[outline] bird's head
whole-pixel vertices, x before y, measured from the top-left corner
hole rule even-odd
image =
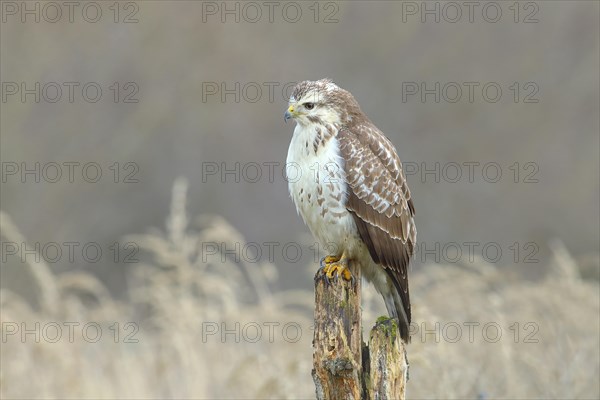
[[[361,113],[360,109],[356,101],[349,92],[341,88],[328,79],[323,79],[316,81],[304,81],[297,84],[292,92],[289,102],[287,110],[284,115],[284,120],[294,119],[299,124],[305,126],[316,123],[321,124],[346,124],[351,121],[354,116]]]

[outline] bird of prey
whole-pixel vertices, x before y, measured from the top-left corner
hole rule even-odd
[[[284,120],[294,119],[296,124],[287,155],[287,169],[296,169],[295,177],[288,176],[289,191],[299,213],[315,238],[329,251],[333,248],[333,253],[321,260],[322,272],[329,278],[353,279],[348,266],[348,261],[356,261],[361,267],[361,273],[383,297],[389,316],[398,319],[402,339],[408,343],[411,317],[407,270],[416,240],[416,228],[413,218],[415,211],[400,160],[393,145],[362,111],[352,94],[326,79],[315,81],[304,81],[297,84],[293,90]]]

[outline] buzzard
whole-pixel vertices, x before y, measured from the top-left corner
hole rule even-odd
[[[298,172],[294,179],[288,177],[289,191],[299,213],[315,238],[331,253],[321,261],[322,270],[328,278],[353,279],[348,266],[349,259],[357,261],[363,276],[372,283],[382,296],[390,316],[398,319],[402,339],[408,343],[411,317],[407,271],[416,240],[416,228],[413,218],[415,211],[400,160],[393,145],[362,111],[351,93],[339,87],[327,78],[319,81],[304,81],[297,84],[292,93],[284,120],[295,119],[296,125],[287,155],[288,168],[294,167]]]

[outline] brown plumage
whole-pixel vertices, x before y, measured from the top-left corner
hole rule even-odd
[[[345,169],[348,185],[349,194],[346,207],[351,212],[361,237],[365,243],[374,262],[383,266],[399,293],[409,325],[411,320],[411,313],[408,284],[408,267],[416,239],[416,229],[413,218],[414,214],[414,206],[402,170],[398,168],[400,161],[391,144],[378,129],[361,121],[359,125],[350,126],[337,133],[341,152],[345,161]],[[382,145],[388,151],[379,151]]]

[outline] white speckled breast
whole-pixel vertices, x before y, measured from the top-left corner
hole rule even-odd
[[[315,238],[319,240],[322,246],[331,252],[340,254],[345,249],[349,251],[358,245],[359,237],[353,218],[346,208],[347,186],[344,170],[344,162],[340,155],[338,144],[335,134],[337,130],[333,127],[327,128],[317,124],[306,126],[298,124],[295,129],[288,152],[287,161],[289,191],[299,213]]]

